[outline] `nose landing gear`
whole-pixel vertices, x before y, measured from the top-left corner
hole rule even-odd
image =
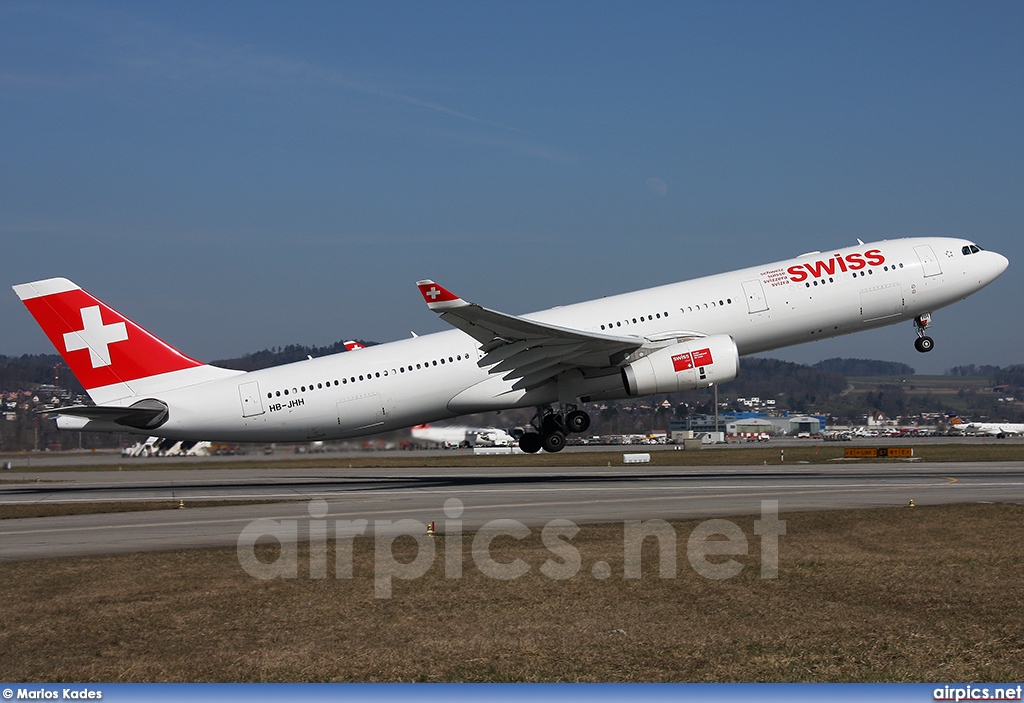
[[[926,329],[931,326],[931,313],[924,313],[914,318],[914,323],[918,337],[914,345],[917,351],[923,353],[930,352],[934,347],[934,340],[926,334]]]

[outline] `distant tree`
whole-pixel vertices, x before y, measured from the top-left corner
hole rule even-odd
[[[28,354],[18,357],[11,357],[0,355],[0,390],[28,389],[41,384],[54,384],[55,366],[59,365],[58,369],[59,385],[76,393],[84,392],[83,388],[67,367],[63,365],[61,357],[55,354]]]
[[[825,371],[830,371],[848,377],[879,376],[907,376],[915,374],[915,368],[903,363],[863,359],[841,358],[830,358],[814,364],[813,368]]]
[[[234,358],[219,360],[211,362],[215,365],[242,371],[252,371],[304,360],[311,356],[314,358],[347,351],[343,341],[339,341],[322,347],[291,344],[286,346],[262,350]],[[372,346],[377,343],[358,340],[365,346]]]

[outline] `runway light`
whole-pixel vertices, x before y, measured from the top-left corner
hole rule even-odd
[[[432,536],[435,534],[435,523],[436,522],[432,521],[428,523],[427,528],[427,535]]]
[[[916,507],[913,499],[910,499],[909,503],[907,507],[912,507],[910,508]]]
[[[184,502],[183,499],[181,499],[178,506],[179,509],[183,509],[186,507]]]

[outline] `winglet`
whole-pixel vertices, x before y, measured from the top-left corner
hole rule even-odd
[[[434,310],[444,310],[467,305],[466,302],[443,287],[431,280],[427,279],[416,283],[429,309]]]

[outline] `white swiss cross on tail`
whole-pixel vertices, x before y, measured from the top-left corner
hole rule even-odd
[[[118,322],[107,325],[102,322],[100,307],[98,306],[84,307],[80,311],[83,329],[63,334],[66,352],[71,352],[88,349],[93,369],[111,365],[111,361],[109,345],[114,343],[127,341],[129,337],[125,322]]]
[[[53,278],[14,286],[15,291],[69,367],[96,403],[101,404],[160,388],[167,388],[239,372],[216,369],[184,355],[65,278]]]

